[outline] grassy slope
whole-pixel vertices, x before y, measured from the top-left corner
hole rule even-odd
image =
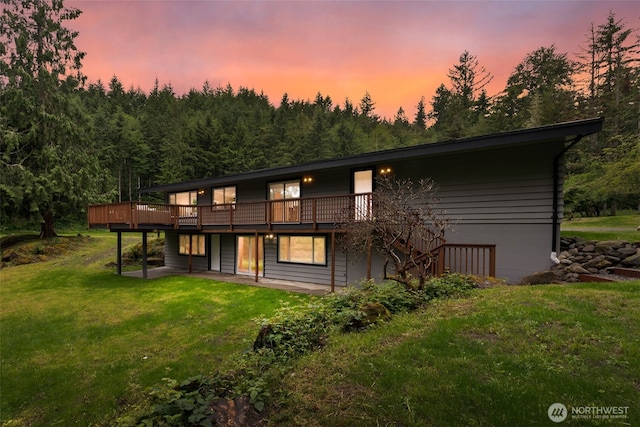
[[[301,360],[294,376],[287,378],[282,386],[290,391],[290,399],[271,420],[273,425],[348,426],[357,425],[450,426],[465,425],[496,426],[553,425],[546,414],[551,403],[559,402],[568,406],[629,406],[629,419],[610,422],[605,425],[639,425],[640,421],[640,282],[622,284],[589,284],[528,287],[502,287],[475,291],[471,297],[437,303],[418,314],[402,316],[370,332],[339,337],[322,351]],[[602,425],[602,420],[574,420],[568,425]]]
[[[0,412],[3,426],[87,425],[111,419],[123,408],[136,402],[140,395],[140,389],[160,382],[163,377],[183,379],[193,375],[208,373],[223,365],[226,359],[249,347],[257,331],[253,318],[271,314],[284,301],[301,301],[308,298],[280,291],[181,277],[169,277],[151,281],[119,276],[102,267],[115,256],[115,237],[105,233],[97,235],[77,251],[51,261],[0,270],[1,335],[0,348],[1,363],[0,372],[1,389]],[[132,237],[125,243],[132,243],[140,239]]]
[[[440,302],[415,315],[404,315],[369,332],[335,337],[327,348],[298,362],[295,374],[283,380],[283,385],[291,394],[279,413],[270,414],[273,425],[552,425],[546,415],[547,406],[557,401],[567,405],[630,406],[629,419],[607,425],[640,425],[640,336],[640,282],[621,284],[582,284],[566,286],[506,287],[475,291],[469,298]],[[43,263],[0,270],[0,358],[0,414],[3,425],[85,425],[108,422],[125,406],[136,403],[142,387],[158,383],[163,376],[181,379],[223,366],[226,359],[248,347],[256,332],[251,319],[274,310],[281,300],[304,300],[282,292],[179,277],[149,281],[117,276],[102,266],[114,258],[115,236],[97,234],[88,245],[62,258]],[[138,242],[137,236],[124,243]]]

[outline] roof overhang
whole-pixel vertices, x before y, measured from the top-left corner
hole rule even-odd
[[[475,137],[423,144],[414,146],[360,154],[346,157],[324,160],[289,166],[264,169],[236,174],[155,186],[139,190],[143,193],[183,191],[205,187],[219,186],[251,180],[276,178],[282,176],[310,173],[314,171],[348,167],[355,168],[385,162],[415,158],[420,158],[451,154],[553,142],[565,143],[574,139],[602,131],[603,118],[593,118],[538,127]]]

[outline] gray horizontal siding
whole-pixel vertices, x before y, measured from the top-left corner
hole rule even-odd
[[[331,285],[331,267],[330,238],[327,238],[327,265],[323,266],[291,263],[280,263],[277,259],[277,245],[276,241],[265,240],[265,267],[264,276],[268,278],[313,283]],[[336,251],[335,286],[346,286],[347,269],[346,256]]]
[[[176,231],[165,231],[165,265],[173,268],[188,269],[189,267],[189,255],[179,255],[179,233]],[[209,270],[209,265],[208,256],[192,256],[192,270]],[[208,255],[209,247],[208,240],[205,246]]]
[[[183,268],[183,267],[178,256],[178,233],[175,231],[165,231],[165,266],[176,268]]]
[[[415,182],[425,178],[430,178],[435,182],[437,189],[436,196],[439,200],[438,207],[445,211],[447,217],[457,224],[548,224],[552,222],[553,200],[553,168],[552,159],[558,147],[522,147],[517,150],[507,149],[499,151],[481,152],[463,156],[455,155],[409,161],[402,164],[394,165],[400,178],[409,178]]]
[[[222,234],[220,239],[221,251],[221,272],[231,274],[235,274],[235,262],[236,264],[235,250],[236,246],[235,235],[231,234]]]

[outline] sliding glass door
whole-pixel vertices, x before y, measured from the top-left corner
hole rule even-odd
[[[263,274],[264,252],[262,235],[257,237],[257,259],[256,256],[256,236],[237,236],[237,249],[236,272],[238,274],[256,274],[256,266],[257,264],[259,276]]]

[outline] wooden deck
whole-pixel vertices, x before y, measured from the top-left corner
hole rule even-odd
[[[372,197],[370,194],[347,195],[240,203],[221,205],[204,205],[192,206],[139,202],[114,203],[89,206],[88,213],[89,227],[101,227],[136,230],[152,227],[160,229],[193,229],[200,230],[204,227],[222,227],[231,230],[238,226],[250,226],[271,228],[276,224],[305,225],[315,229],[321,224],[336,224],[349,215],[364,215],[362,210],[370,210]]]
[[[142,202],[128,202],[93,205],[88,207],[88,222],[90,228],[105,227],[113,231],[133,231],[170,230],[217,232],[231,232],[250,228],[258,232],[277,231],[287,227],[301,231],[339,231],[334,227],[348,218],[366,219],[374,214],[373,193],[334,196],[214,205],[189,206]],[[431,254],[432,263],[430,269],[432,274],[438,276],[448,272],[495,276],[496,254],[496,245],[448,243],[443,239],[436,239],[426,246],[421,242],[412,242],[409,249]]]

